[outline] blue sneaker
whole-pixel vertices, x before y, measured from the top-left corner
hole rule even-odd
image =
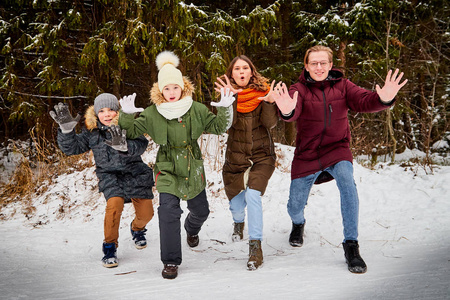
[[[147,242],[145,236],[147,229],[139,230],[141,231],[136,231],[132,230],[132,223],[130,223],[130,228],[131,234],[135,243],[135,247],[140,250],[146,248],[147,246]]]
[[[102,262],[104,267],[109,268],[117,267],[118,265],[117,252],[115,243],[103,243],[103,249],[104,257],[102,258]]]

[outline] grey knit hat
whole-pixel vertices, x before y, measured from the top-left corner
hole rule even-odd
[[[96,115],[98,115],[99,110],[100,110],[106,107],[111,109],[115,111],[119,111],[119,103],[117,98],[115,95],[108,93],[102,93],[95,98],[94,105],[94,110]]]

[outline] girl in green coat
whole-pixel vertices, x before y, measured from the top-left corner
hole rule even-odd
[[[187,200],[187,206],[189,213],[185,220],[184,225],[187,236],[187,242],[190,247],[196,247],[199,242],[198,234],[207,218],[210,212],[205,190],[206,182],[201,150],[197,140],[205,132],[219,135],[225,132],[231,124],[232,114],[233,92],[222,90],[222,97],[220,102],[211,104],[217,106],[217,115],[213,114],[204,104],[193,101],[192,96],[194,89],[192,84],[177,68],[180,59],[172,52],[165,51],[156,56],[156,64],[159,70],[158,77],[158,82],[154,84],[151,90],[151,100],[154,104],[145,109],[135,107],[134,101],[136,94],[124,97],[120,101],[122,109],[119,119],[119,124],[122,128],[127,130],[127,138],[134,138],[146,133],[160,146],[158,151],[154,168],[156,187],[160,195],[159,200],[160,204],[158,210],[160,234],[161,258],[164,265],[162,276],[168,279],[174,279],[178,273],[178,266],[182,263],[181,242],[181,216],[180,199]],[[141,112],[138,118],[134,118],[135,112]]]

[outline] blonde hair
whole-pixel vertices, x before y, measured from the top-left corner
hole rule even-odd
[[[304,57],[304,63],[305,65],[308,64],[309,56],[311,52],[316,52],[323,51],[327,52],[329,60],[329,62],[332,62],[333,60],[333,51],[328,47],[320,45],[316,45],[308,49]]]

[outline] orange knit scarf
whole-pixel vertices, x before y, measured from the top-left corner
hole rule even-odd
[[[239,93],[238,92],[237,105],[237,111],[241,113],[247,113],[252,111],[256,109],[256,107],[264,100],[260,100],[257,98],[265,96],[269,91],[270,87],[265,91],[258,91],[250,88],[246,89],[245,89]]]

